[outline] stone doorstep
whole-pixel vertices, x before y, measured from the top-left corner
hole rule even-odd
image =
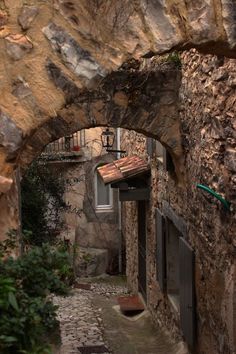
[[[120,307],[121,312],[123,313],[140,311],[144,311],[145,309],[145,307],[139,295],[133,295],[129,296],[122,296],[117,298],[118,303]]]

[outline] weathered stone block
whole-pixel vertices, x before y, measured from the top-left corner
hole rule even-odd
[[[21,59],[33,49],[33,44],[29,38],[28,37],[21,34],[13,34],[15,35],[10,35],[6,37],[6,44],[7,52],[10,57],[15,60],[19,60]]]
[[[236,150],[234,149],[228,149],[226,152],[225,160],[225,164],[227,168],[234,172],[236,172]]]
[[[12,94],[17,97],[23,99],[27,97],[32,95],[32,93],[30,89],[28,84],[23,78],[19,77],[14,83],[13,85],[13,89]]]
[[[8,178],[1,176],[0,177],[0,193],[5,193],[9,191],[13,183],[13,179]]]
[[[221,0],[222,6],[222,15],[224,28],[226,32],[228,38],[229,44],[231,48],[235,48],[236,46],[236,4],[234,0]]]
[[[61,27],[51,22],[49,25],[43,28],[43,32],[50,42],[53,48],[56,52],[60,54],[62,60],[67,67],[76,75],[82,79],[88,84],[88,82],[98,76],[102,78],[108,73],[94,60],[89,52],[85,50],[77,43],[73,37],[69,34]]]
[[[23,7],[20,14],[18,18],[18,21],[21,26],[23,30],[26,30],[30,28],[31,24],[39,12],[39,11],[38,7],[34,6],[23,6]]]
[[[15,154],[20,147],[22,143],[22,133],[21,129],[17,127],[15,123],[11,120],[9,116],[0,109],[0,147],[4,147],[11,156]]]
[[[74,82],[67,77],[58,66],[49,59],[48,59],[46,64],[46,68],[49,76],[56,86],[57,87],[61,89],[65,94],[67,101],[71,101],[75,99],[75,98],[79,96],[80,90],[74,83]]]
[[[0,27],[1,27],[7,24],[8,20],[8,16],[6,12],[1,10],[0,11]]]
[[[106,273],[106,272],[108,265],[108,251],[104,249],[88,248],[80,248],[79,252],[79,256],[77,260],[76,261],[76,272],[77,276],[83,277],[92,276],[97,276]]]

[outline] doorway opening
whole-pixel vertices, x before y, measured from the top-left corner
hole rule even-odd
[[[138,289],[142,295],[146,303],[147,301],[147,286],[146,281],[147,283],[146,268],[146,202],[144,201],[138,201]]]

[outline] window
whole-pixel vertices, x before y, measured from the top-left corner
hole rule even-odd
[[[164,170],[168,172],[173,175],[174,175],[175,171],[175,167],[171,156],[170,154],[162,144],[158,141],[156,141],[155,149],[155,153],[158,161],[162,162],[163,164]]]
[[[163,163],[163,160],[165,148],[163,146],[159,141],[156,141],[156,156],[159,161]]]
[[[112,190],[110,186],[111,185],[105,185],[97,170],[96,169],[95,178],[95,204],[96,210],[100,211],[107,210],[112,210],[113,206]]]
[[[180,323],[184,338],[192,349],[197,339],[196,335],[196,309],[195,286],[195,258],[194,251],[185,239],[186,235],[186,231],[183,231],[186,227],[185,223],[179,218],[169,206],[164,203],[164,214],[160,209],[156,208],[156,235],[157,247],[156,251],[157,257],[156,261],[157,271],[157,281],[159,282],[160,290],[167,295],[168,299],[176,311],[179,313]]]

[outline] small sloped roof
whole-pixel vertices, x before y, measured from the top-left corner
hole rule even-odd
[[[149,171],[150,169],[149,164],[144,160],[137,156],[127,156],[129,157],[122,158],[118,160],[116,160],[111,163],[102,166],[97,169],[99,173],[105,184],[118,182],[145,172]]]

